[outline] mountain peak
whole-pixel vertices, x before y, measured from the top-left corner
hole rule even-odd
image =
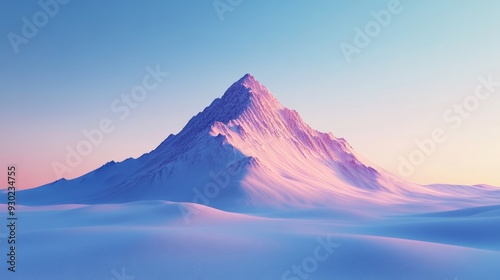
[[[244,76],[234,83],[237,84],[249,86],[256,83],[260,83],[249,73],[246,73]]]
[[[253,75],[249,74],[251,73],[247,73],[239,80],[244,82],[246,81],[253,82],[257,81],[256,80]]]
[[[221,98],[217,98],[207,107],[201,112],[194,116],[186,125],[181,132],[177,135],[176,139],[180,139],[185,140],[184,137],[187,139],[191,138],[198,133],[210,128],[216,122],[226,123],[237,118],[250,107],[255,96],[260,95],[272,96],[267,89],[256,80],[252,75],[247,73],[241,78],[229,87]],[[167,139],[160,146],[164,145]]]
[[[263,132],[269,130],[264,127],[269,127],[275,124],[284,122],[279,111],[284,108],[266,87],[257,81],[252,75],[247,73],[241,78],[230,86],[221,98],[217,98],[206,108],[192,118],[175,138],[175,141],[183,142],[193,138],[194,136],[207,130],[211,130],[216,123],[227,124],[231,121],[235,121],[238,119],[244,119],[251,126],[258,126]],[[160,146],[166,145],[169,142],[167,138]]]
[[[249,93],[255,95],[273,96],[272,95],[267,88],[254,78],[251,74],[247,73],[230,87],[229,87],[224,95],[227,97],[227,95],[232,95],[236,94]]]

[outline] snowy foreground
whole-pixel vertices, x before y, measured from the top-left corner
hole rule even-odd
[[[464,280],[497,279],[500,274],[500,205],[418,215],[403,215],[379,218],[323,211],[270,213],[255,215],[230,213],[195,204],[184,204],[161,201],[151,201],[120,204],[45,206],[19,208],[17,259],[16,273],[8,272],[4,260],[0,272],[0,279],[148,279],[256,279],[405,279],[432,280],[457,279]],[[6,247],[4,230],[2,230],[1,252],[5,252]],[[180,209],[194,212],[187,220]],[[7,214],[2,212],[2,221]],[[6,209],[5,205],[0,205],[0,209]]]

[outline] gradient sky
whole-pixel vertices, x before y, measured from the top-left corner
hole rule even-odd
[[[119,161],[129,157],[137,157],[153,149],[171,133],[177,133],[190,118],[219,96],[235,81],[248,72],[269,88],[284,105],[297,111],[313,128],[346,138],[359,153],[376,164],[398,174],[399,156],[407,157],[416,147],[415,140],[428,137],[436,127],[446,130],[447,141],[438,145],[435,152],[407,179],[419,183],[489,184],[500,186],[500,88],[486,100],[456,129],[442,119],[443,113],[472,94],[479,83],[478,77],[493,74],[500,82],[500,1],[401,1],[402,12],[392,15],[391,21],[348,64],[339,46],[343,42],[353,44],[356,26],[362,28],[374,18],[369,12],[385,9],[390,1],[289,1],[244,0],[220,19],[211,0],[157,1],[71,1],[59,9],[27,44],[21,44],[16,55],[8,38],[9,31],[20,35],[24,16],[30,20],[41,8],[37,1],[10,1],[3,1],[0,11],[0,62],[2,107],[0,111],[0,166],[18,165],[20,188],[30,188],[58,179],[51,166],[53,162],[65,162],[66,146],[75,147],[83,137],[82,130],[97,128],[100,119],[111,118],[116,128],[75,168],[63,177],[74,178],[92,170],[111,160]],[[157,65],[171,74],[125,119],[120,121],[110,108],[111,102],[141,83],[147,73],[144,67]]]

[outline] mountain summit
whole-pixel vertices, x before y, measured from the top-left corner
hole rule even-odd
[[[250,74],[246,74],[229,88],[222,97],[214,100],[210,105],[197,115],[190,120],[178,136],[182,138],[186,135],[191,136],[195,134],[204,132],[217,122],[223,123],[227,123],[232,120],[236,119],[246,111],[259,108],[267,110],[269,113],[277,109],[275,108],[267,108],[266,104],[273,104],[281,106],[271,93],[252,76]]]
[[[73,180],[61,180],[22,193],[23,204],[83,203],[90,204],[126,202],[144,200],[165,200],[183,202],[193,202],[233,211],[245,211],[249,209],[313,208],[324,207],[343,209],[352,208],[359,204],[367,204],[376,207],[388,204],[408,205],[414,203],[425,203],[450,196],[448,191],[439,191],[408,183],[368,162],[354,152],[351,146],[342,138],[337,138],[333,134],[316,131],[304,122],[296,111],[284,107],[265,86],[261,85],[253,76],[247,74],[228,88],[221,98],[216,99],[200,113],[193,117],[177,135],[171,135],[154,150],[136,159],[129,159],[119,163],[111,162],[91,172]]]

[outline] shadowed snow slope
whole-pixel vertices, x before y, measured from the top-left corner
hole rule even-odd
[[[92,204],[125,202],[160,199],[181,202],[193,202],[231,211],[248,211],[291,208],[299,209],[323,207],[342,209],[355,209],[362,205],[364,209],[382,209],[391,204],[391,211],[448,210],[468,206],[478,206],[498,203],[499,191],[493,187],[477,186],[465,191],[459,188],[440,186],[421,186],[409,183],[377,167],[356,154],[345,140],[328,133],[319,132],[306,125],[297,112],[282,106],[269,91],[248,73],[231,86],[224,95],[191,119],[179,134],[171,135],[154,150],[136,159],[129,159],[119,163],[111,162],[81,177],[71,180],[62,180],[31,190],[23,191],[19,201],[24,205],[37,205],[79,203]],[[491,199],[485,198],[486,193]]]

